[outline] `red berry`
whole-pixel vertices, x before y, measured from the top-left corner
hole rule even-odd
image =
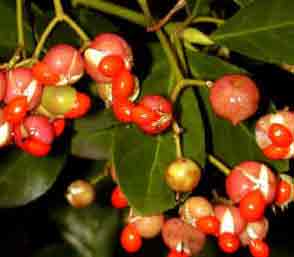
[[[255,83],[248,77],[244,75],[225,75],[217,80],[214,85],[211,89],[210,94],[210,101],[213,111],[219,116],[232,122],[233,125],[236,125],[242,121],[248,118],[255,113],[258,107],[259,99],[259,92],[257,88]]]
[[[9,122],[13,124],[16,124],[21,122],[25,117],[28,110],[28,106],[27,99],[25,96],[18,96],[12,100],[4,107],[3,111],[4,119]]]
[[[77,92],[76,96],[76,100],[74,105],[71,110],[65,114],[65,118],[74,119],[82,117],[88,112],[91,106],[91,101],[89,96],[83,93]]]
[[[10,143],[12,136],[11,129],[12,131],[12,125],[4,119],[3,115],[3,111],[0,107],[0,148],[1,148],[6,145]]]
[[[264,242],[260,240],[256,239],[257,240],[252,240],[249,245],[249,250],[253,257],[268,257],[270,253],[270,250],[268,245]]]
[[[112,95],[114,99],[128,98],[133,94],[135,86],[134,76],[127,70],[123,69],[113,78],[112,83]]]
[[[59,137],[64,131],[66,124],[65,120],[63,119],[57,119],[52,122],[52,123],[54,131],[56,137]]]
[[[47,156],[50,151],[51,151],[51,146],[50,144],[46,144],[39,140],[34,138],[29,138],[25,140],[22,147],[23,150],[32,155],[38,157],[42,157]]]
[[[223,233],[225,234],[221,234],[218,238],[218,244],[221,250],[226,253],[231,254],[236,252],[239,248],[240,247],[240,243],[239,239],[236,235],[229,233]]]
[[[249,222],[252,222],[260,220],[264,215],[265,210],[266,206],[266,202],[262,194],[259,190],[255,190],[248,193],[240,202],[240,207],[239,205],[241,216]]]
[[[116,186],[112,193],[111,198],[111,202],[113,207],[118,209],[125,208],[128,206],[128,202],[127,199],[121,190],[119,186]]]
[[[124,67],[124,62],[121,56],[117,55],[106,55],[101,61],[98,68],[101,73],[105,76],[109,77],[113,77],[117,75]]]
[[[82,57],[79,51],[73,47],[67,44],[58,44],[51,48],[44,57],[43,61],[47,66],[49,68],[50,72],[58,75],[58,80],[56,84],[57,86],[72,84],[76,83],[82,76],[84,71],[84,62]]]
[[[123,230],[121,234],[120,241],[122,246],[126,252],[130,253],[134,253],[139,251],[142,246],[142,239],[137,230],[133,224],[128,224]]]
[[[49,69],[48,65],[43,62],[38,62],[32,67],[32,71],[33,75],[41,84],[48,85],[54,85],[58,82],[59,78],[58,74],[54,73]]]
[[[269,145],[269,146],[263,149],[263,154],[268,158],[272,160],[278,160],[288,158],[289,152],[290,152],[290,148],[286,147],[280,147],[272,145]]]
[[[177,250],[171,250],[168,255],[167,257],[188,257],[188,255],[184,253],[176,251]]]
[[[275,200],[275,204],[282,207],[288,205],[292,200],[293,202],[293,190],[294,184],[293,186],[293,181],[292,177],[288,176],[283,174],[283,175],[280,176],[281,178],[278,184],[276,192]]]
[[[132,121],[136,124],[141,127],[148,126],[153,123],[160,119],[160,115],[153,111],[139,104],[140,105],[136,105],[133,109],[132,116]]]
[[[290,130],[286,127],[283,125],[275,123],[273,123],[269,128],[268,135],[271,140],[273,144],[273,145],[281,147],[289,147],[290,145],[293,141],[293,137]]]
[[[121,99],[117,100],[114,100],[113,103],[112,107],[113,111],[114,114],[119,121],[126,123],[128,123],[132,121],[132,112],[135,105],[130,101],[126,99]]]
[[[218,219],[214,216],[207,216],[198,219],[196,224],[198,229],[205,234],[209,235],[218,236],[219,234],[220,227],[220,223]]]
[[[4,99],[6,91],[7,84],[6,81],[6,76],[4,72],[0,71],[0,101],[2,101]]]

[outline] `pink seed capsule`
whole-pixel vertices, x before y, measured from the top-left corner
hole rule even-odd
[[[44,57],[43,61],[47,66],[53,74],[58,74],[59,79],[56,85],[60,86],[64,85],[73,84],[77,82],[83,75],[84,71],[84,64],[82,56],[78,50],[71,46],[66,44],[58,44],[50,49]]]
[[[30,109],[32,109],[38,105],[40,101],[42,93],[42,87],[34,78],[32,74],[32,72],[30,68],[17,68],[11,70],[7,72],[6,77],[6,81],[7,85],[5,98],[4,100],[7,105],[10,101],[19,96],[26,96],[29,106]]]
[[[50,144],[53,142],[55,135],[54,130],[52,125],[49,121],[48,118],[40,115],[32,115],[27,117],[24,121],[24,127],[29,136],[34,138],[46,144]]]
[[[131,49],[128,44],[124,39],[117,35],[112,33],[104,33],[95,37],[95,38],[90,45],[84,52],[85,66],[87,72],[96,82],[101,83],[107,83],[112,81],[112,78],[104,75],[101,72],[98,68],[100,63],[103,58],[109,55],[113,55],[121,57],[123,59],[126,69],[129,70],[131,69],[133,62],[133,57]]]
[[[237,124],[253,115],[257,111],[260,95],[255,83],[248,77],[243,75],[225,75],[217,80],[214,85],[211,89],[210,94],[210,101],[213,111],[220,117],[229,120],[233,125],[237,125]]]
[[[0,71],[0,101],[2,101],[4,99],[6,90],[6,76],[4,72]]]

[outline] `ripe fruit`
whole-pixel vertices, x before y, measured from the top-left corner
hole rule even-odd
[[[240,212],[242,216],[246,221],[251,222],[257,221],[261,219],[264,215],[265,210],[266,206],[266,202],[262,194],[259,190],[257,190],[249,192],[241,199],[239,209],[240,207]]]
[[[180,209],[180,215],[183,220],[187,223],[192,225],[195,226],[198,219],[202,218],[207,216],[214,215],[214,211],[212,206],[208,200],[205,199],[207,198],[201,197],[191,197],[186,200],[184,204]]]
[[[133,117],[134,119],[133,121],[146,133],[151,135],[160,133],[166,130],[171,124],[173,119],[173,115],[172,104],[168,100],[161,96],[154,95],[150,95],[148,96],[144,96],[140,102],[139,101],[139,105],[143,108],[145,108],[150,111],[154,112],[158,115],[157,116],[156,120],[151,119],[145,125],[140,122],[138,118],[139,116],[138,115]]]
[[[167,183],[171,188],[172,189],[177,192],[189,192],[193,190],[198,184],[200,180],[201,174],[201,169],[196,163],[189,159],[181,158],[171,163],[168,167],[165,172],[165,178]]]
[[[266,238],[268,231],[269,227],[269,223],[267,219],[265,218],[263,218],[255,222],[251,222],[247,224],[245,229],[244,230],[240,235],[240,240],[243,246],[244,246],[248,245],[250,241],[257,239],[262,240]]]
[[[179,252],[183,252],[188,255],[197,255],[203,249],[206,240],[206,236],[201,232],[197,229],[188,224],[184,223],[181,219],[177,218],[173,218],[166,221],[163,226],[162,231],[162,235],[164,243],[171,249]]]
[[[52,123],[53,129],[56,137],[58,137],[63,134],[66,124],[65,120],[63,119],[55,119]]]
[[[231,254],[236,252],[240,247],[240,243],[239,238],[235,235],[231,233],[223,233],[225,234],[221,234],[218,238],[218,244],[221,250],[226,253]]]
[[[4,119],[3,114],[3,112],[0,108],[0,148],[6,145],[10,142],[11,138],[11,124]]]
[[[127,70],[123,69],[113,78],[112,83],[112,97],[115,99],[128,98],[133,94],[135,86],[134,76]]]
[[[109,77],[113,77],[117,75],[120,71],[124,69],[124,62],[122,58],[118,55],[106,55],[101,61],[99,65],[98,69],[104,76]]]
[[[290,150],[292,150],[288,147],[280,147],[272,145],[270,145],[263,149],[263,154],[269,159],[274,160],[287,159],[289,158]]]
[[[135,226],[138,232],[143,238],[147,238],[147,239],[156,237],[161,231],[162,228],[164,223],[164,216],[162,215],[155,215],[151,216],[141,216],[135,217],[133,222],[131,221]]]
[[[122,231],[120,239],[121,245],[126,252],[130,253],[134,253],[139,251],[142,246],[142,239],[136,228],[133,224],[128,224]]]
[[[35,138],[29,138],[25,140],[21,146],[21,149],[30,154],[36,157],[44,157],[48,155],[51,150],[51,145],[49,144],[44,143],[41,141]]]
[[[4,99],[6,91],[6,76],[4,72],[0,71],[0,101],[2,101]]]
[[[3,110],[3,117],[4,119],[12,124],[16,124],[21,122],[25,117],[27,113],[28,109],[28,107],[27,98],[24,96],[18,96],[11,100],[10,103],[5,106]]]
[[[69,45],[65,44],[58,44],[50,49],[44,57],[43,62],[48,68],[52,74],[58,74],[58,80],[55,84],[59,86],[62,86],[75,83],[82,77],[84,70],[84,64],[83,59],[79,51],[73,47]]]
[[[249,249],[252,256],[255,257],[268,257],[270,253],[270,250],[268,245],[264,242],[260,240],[256,239],[257,240],[252,240],[249,245]]]
[[[124,39],[119,36],[115,34],[109,33],[105,33],[97,35],[88,48],[84,51],[85,67],[87,72],[96,82],[101,83],[107,83],[112,81],[112,78],[110,76],[106,76],[100,71],[99,67],[102,60],[104,58],[107,56],[113,55],[121,57],[124,63],[124,69],[130,70],[133,63],[133,59],[132,52],[128,44]]]
[[[75,104],[77,99],[77,93],[75,89],[71,87],[67,86],[63,86],[55,87],[46,86],[44,88],[42,97],[41,102],[42,107],[43,107],[49,112],[54,115],[63,115],[71,110]]]
[[[76,208],[82,208],[86,207],[92,203],[94,202],[96,193],[94,188],[91,184],[86,181],[82,180],[77,180],[75,181],[74,181],[68,186],[67,191],[65,196],[69,203],[71,205]]]
[[[267,158],[276,160],[277,159],[287,159],[294,155],[294,143],[292,142],[289,144],[290,139],[293,138],[294,128],[294,113],[287,111],[279,111],[274,114],[269,114],[264,116],[257,121],[255,131],[256,139],[257,143]],[[273,129],[278,131],[278,133],[285,136],[277,137],[273,133]],[[281,138],[286,141],[281,143]],[[283,128],[281,131],[276,128]]]
[[[132,121],[132,111],[135,105],[130,101],[126,99],[120,99],[113,101],[112,109],[115,116],[119,121],[126,123],[128,123]]]
[[[214,84],[210,91],[210,95],[209,99],[213,110],[217,115],[232,122],[233,125],[237,125],[237,124],[253,115],[257,111],[259,100],[259,92],[257,88],[255,83],[248,77],[244,75],[225,75],[217,80]]]
[[[116,186],[114,190],[112,192],[111,198],[111,202],[112,206],[118,209],[125,208],[128,206],[128,202],[127,199],[119,187],[120,186]]]
[[[293,181],[292,177],[282,174],[280,176],[280,180],[278,183],[275,198],[275,204],[282,208],[287,207],[289,203],[293,201],[293,197],[294,189]]]
[[[283,125],[277,123],[273,123],[269,128],[268,135],[272,142],[275,146],[284,147],[289,147],[290,145],[293,141],[293,137],[290,130],[286,127]]]
[[[196,223],[196,227],[202,232],[205,234],[210,235],[217,236],[219,235],[220,227],[220,223],[218,219],[214,216],[206,216],[198,219]]]
[[[257,162],[250,161],[246,161],[241,163],[233,168],[232,172],[230,174],[226,179],[226,191],[229,197],[234,203],[238,203],[247,193],[254,190],[259,189],[263,195],[267,203],[270,204],[274,200],[276,189],[276,178],[272,171],[268,167],[261,163]]]
[[[38,82],[33,76],[31,69],[27,68],[15,68],[7,72],[6,79],[7,86],[6,91],[6,95],[4,100],[7,105],[15,98],[19,96],[25,96],[29,105],[29,109],[32,109],[37,106],[41,98],[42,92],[42,87]]]
[[[160,114],[157,113],[150,110],[139,104],[134,107],[132,113],[132,121],[140,127],[144,127],[156,122],[156,121],[160,119]]]
[[[48,118],[45,117],[40,115],[31,115],[24,119],[23,125],[25,129],[25,132],[29,135],[27,136],[32,137],[46,144],[52,144],[53,141],[55,137],[55,134],[52,126],[48,119]]]
[[[50,70],[49,66],[43,62],[37,62],[32,68],[32,72],[34,77],[40,84],[47,85],[54,85],[57,83],[58,83],[59,78],[58,74],[54,73]]]
[[[241,215],[239,209],[233,206],[227,205],[216,205],[214,209],[215,215],[218,220],[219,220],[220,224],[220,234],[226,233],[230,233],[235,234],[237,235],[241,233],[245,227],[245,221],[243,217]]]
[[[89,96],[83,93],[77,92],[76,94],[76,98],[75,102],[70,111],[64,114],[65,118],[72,119],[80,118],[84,116],[89,110],[91,106],[91,101]]]
[[[168,255],[167,257],[188,257],[188,255],[184,254],[186,253],[179,252],[175,250],[171,250]]]

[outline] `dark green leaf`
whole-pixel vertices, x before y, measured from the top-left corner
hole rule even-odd
[[[120,132],[116,134],[115,138],[114,157],[114,161],[120,185],[126,195],[131,206],[141,213],[146,214],[161,212],[166,210],[175,206],[175,197],[173,192],[168,187],[164,178],[164,172],[169,163],[175,159],[175,148],[173,138],[170,134],[167,134],[162,136],[152,137],[144,134],[136,128],[130,127],[120,129]]]
[[[54,245],[50,246],[38,251],[37,253],[32,256],[34,257],[81,257],[78,253],[69,246],[67,245]]]
[[[1,15],[0,24],[0,55],[3,57],[13,53],[14,49],[18,46],[17,43],[17,38],[16,15],[16,10],[15,1],[3,0],[0,3],[0,11]],[[27,50],[32,51],[34,43],[32,35],[32,31],[29,24],[25,18],[24,23],[25,41]]]
[[[51,154],[47,157],[41,158],[37,158],[15,149],[1,153],[0,162],[0,207],[14,207],[27,204],[29,202],[36,199],[47,191],[52,185],[54,183],[62,168],[66,157],[65,153]]]
[[[236,2],[239,6],[243,8],[250,5],[251,4],[256,0],[234,0],[234,2]]]
[[[198,15],[207,15],[209,13],[210,9],[210,5],[212,1],[213,0],[187,0],[188,7],[190,11],[192,16],[194,17]]]
[[[212,39],[220,45],[224,45],[230,49],[253,58],[267,62],[274,63],[294,63],[294,18],[293,14],[294,8],[294,1],[284,0],[258,0],[246,8],[241,9],[236,15],[231,18],[212,35]]]
[[[246,71],[240,68],[222,60],[219,58],[213,56],[209,56],[205,54],[188,50],[186,52],[189,65],[193,76],[197,78],[200,78],[208,80],[214,80],[220,77],[225,74],[236,73],[246,73]]]
[[[53,209],[51,215],[53,220],[57,225],[64,240],[70,244],[84,257],[112,257],[116,246],[116,239],[118,232],[119,217],[117,210],[108,208],[102,208],[92,204],[90,207],[82,209],[77,209],[70,207],[65,207]]]
[[[98,131],[90,130],[92,131],[84,130],[79,131],[72,137],[71,152],[72,154],[83,158],[98,160],[105,160],[111,157],[112,146],[113,142],[113,137],[116,129],[106,129],[104,130],[96,130]]]

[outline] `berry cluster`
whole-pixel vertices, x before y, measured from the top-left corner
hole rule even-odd
[[[45,156],[50,152],[52,144],[55,138],[61,135],[64,131],[66,118],[71,119],[78,118],[84,115],[90,109],[90,98],[86,95],[69,86],[76,82],[82,77],[84,70],[84,64],[83,59],[78,50],[69,45],[60,44],[50,49],[45,56],[42,61],[38,62],[31,68],[25,67],[15,68],[5,71],[0,72],[0,100],[6,104],[0,111],[0,147],[13,143],[26,152],[39,157]]]
[[[137,97],[139,91],[138,80],[131,72],[133,61],[132,51],[125,40],[114,34],[106,33],[96,37],[84,53],[87,73],[99,84],[98,92],[105,101],[107,106],[111,106],[114,113],[118,120],[124,123],[128,123],[133,122],[143,131],[148,134],[157,134],[162,132],[168,128],[172,121],[172,105],[168,100],[160,96],[153,95],[151,96],[144,96],[139,103],[135,104],[134,101]]]

